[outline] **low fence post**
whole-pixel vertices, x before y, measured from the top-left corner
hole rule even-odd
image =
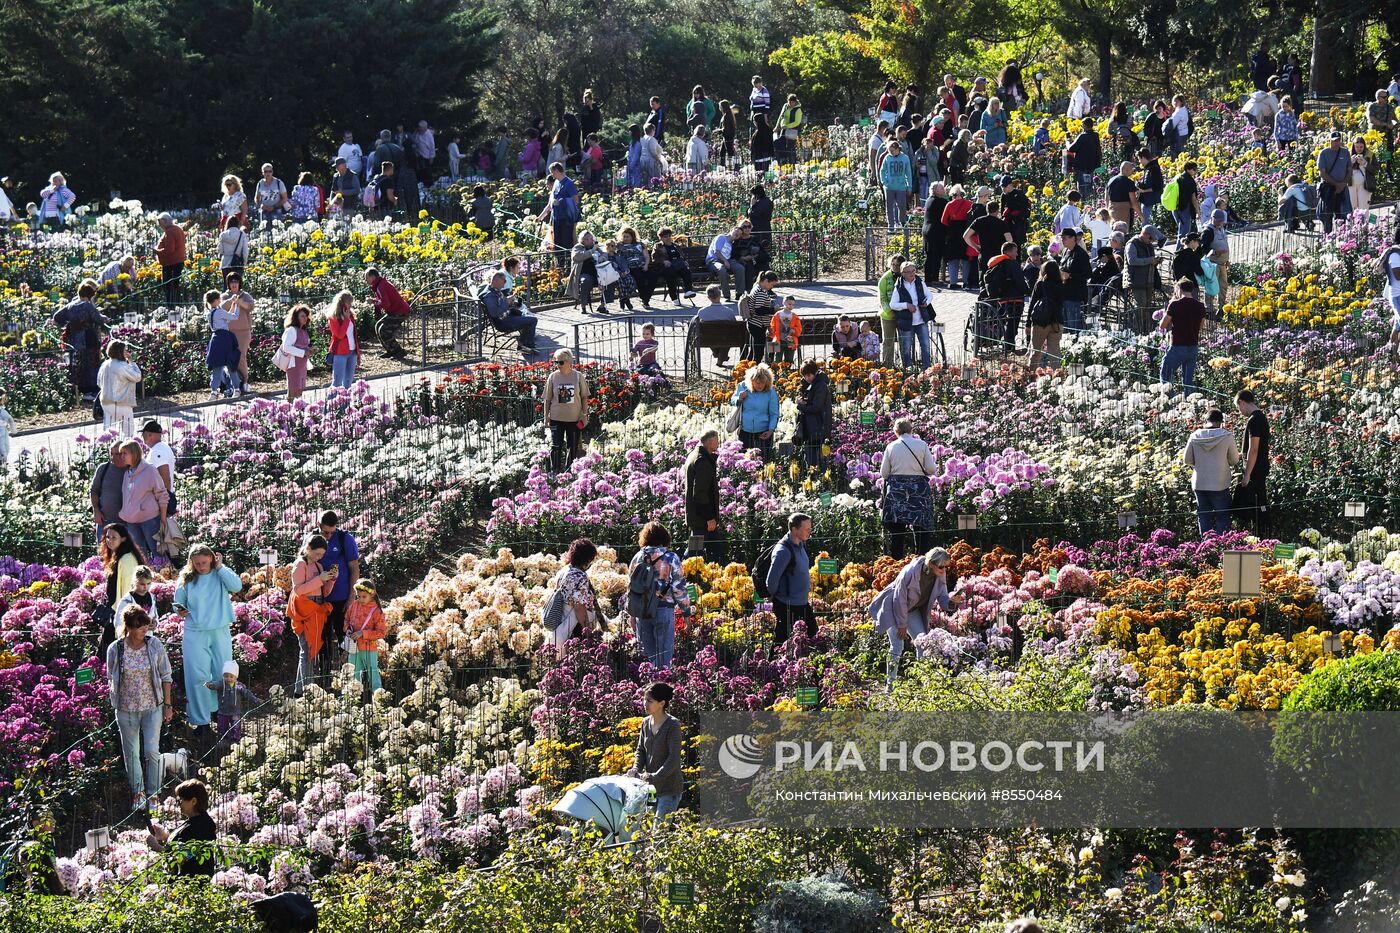
[[[579,322],[572,325],[573,331],[573,355],[576,363],[581,362],[580,326]]]
[[[865,229],[864,256],[865,278],[868,282],[874,278],[872,270],[873,264],[873,228],[867,226]]]
[[[816,281],[818,277],[817,243],[816,240],[817,235],[816,231],[807,231],[808,254],[809,262],[808,281]]]

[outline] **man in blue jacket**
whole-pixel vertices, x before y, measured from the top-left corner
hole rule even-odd
[[[766,582],[776,619],[775,646],[788,640],[796,621],[803,620],[808,640],[816,636],[816,621],[809,602],[811,563],[804,545],[812,533],[812,520],[806,513],[794,513],[789,518],[787,535],[774,545]]]

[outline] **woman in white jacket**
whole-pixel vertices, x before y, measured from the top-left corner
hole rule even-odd
[[[300,303],[292,307],[286,320],[280,350],[282,354],[291,359],[292,365],[285,370],[286,375],[288,400],[295,400],[301,396],[306,386],[310,340],[311,309],[306,303]]]
[[[98,373],[99,397],[103,413],[103,430],[116,426],[121,434],[129,435],[134,431],[133,413],[136,402],[136,385],[142,380],[142,373],[135,363],[127,361],[127,346],[124,342],[115,340],[108,343],[107,358],[100,367]]]
[[[686,155],[687,169],[693,174],[699,174],[705,172],[708,168],[710,149],[704,138],[704,126],[697,126],[687,144]]]

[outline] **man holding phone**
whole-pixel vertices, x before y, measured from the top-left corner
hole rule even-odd
[[[343,640],[345,612],[354,586],[360,578],[360,558],[357,541],[351,533],[339,527],[339,517],[334,510],[324,510],[318,518],[319,532],[327,541],[327,549],[321,563],[332,575],[333,585],[325,600],[332,608],[327,620],[327,635],[324,641],[328,653],[339,649]]]

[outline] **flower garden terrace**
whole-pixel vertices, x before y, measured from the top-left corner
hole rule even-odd
[[[558,928],[635,929],[639,912],[697,931],[746,929],[778,884],[800,885],[838,867],[909,929],[983,933],[1032,911],[1052,929],[1299,930],[1328,913],[1379,930],[1392,919],[1382,888],[1346,889],[1383,872],[1357,855],[1375,838],[1283,832],[1055,831],[788,831],[709,825],[689,813],[633,846],[607,848],[596,835],[559,833],[547,807],[579,779],[626,771],[637,739],[641,684],[660,678],[677,686],[674,710],[690,734],[698,714],[718,710],[799,711],[815,697],[824,709],[1237,710],[1385,705],[1396,696],[1400,552],[1392,484],[1399,396],[1372,277],[1314,268],[1261,267],[1258,286],[1298,297],[1299,313],[1231,316],[1203,340],[1198,395],[1186,398],[1155,383],[1160,346],[1105,333],[1067,340],[1062,367],[1039,371],[997,363],[908,374],[842,361],[828,363],[837,403],[828,459],[816,472],[759,459],[731,440],[720,448],[720,480],[734,565],[685,561],[699,611],[680,620],[673,667],[653,669],[625,624],[557,649],[547,646],[542,610],[565,544],[586,533],[603,547],[589,577],[602,600],[616,606],[640,522],[658,517],[678,531],[683,516],[681,461],[698,435],[721,423],[734,380],[659,396],[627,370],[600,365],[587,370],[598,404],[585,455],[558,476],[543,468],[535,368],[491,364],[428,380],[396,399],[377,399],[363,387],[316,403],[257,402],[176,437],[191,539],[209,539],[245,577],[232,637],[244,678],[264,697],[235,745],[190,749],[214,793],[216,875],[208,888],[173,881],[126,810],[91,618],[106,578],[96,561],[61,543],[62,532],[84,530],[88,470],[27,461],[4,481],[0,685],[8,826],[30,833],[38,809],[58,809],[58,873],[77,900],[0,896],[0,916],[15,930],[92,930],[98,918],[165,929],[240,929],[251,921],[244,899],[255,892],[309,890],[332,929]],[[389,579],[383,689],[371,696],[343,670],[296,700],[287,694],[289,553],[322,504],[334,504],[361,540],[367,573]],[[869,604],[902,565],[877,553],[881,456],[901,415],[934,447],[937,541],[949,546],[964,604],[940,616],[885,689],[886,644],[868,619]],[[1273,426],[1272,525],[1264,538],[1239,531],[1198,541],[1183,443],[1210,404],[1227,404],[1240,387],[1256,391]],[[812,547],[837,563],[811,574],[819,631],[774,650],[772,617],[755,597],[749,564],[797,509],[816,517]],[[1224,550],[1261,552],[1261,595],[1226,596],[1220,568]],[[779,367],[779,444],[792,439],[797,376]],[[156,628],[181,665],[182,630],[170,620]],[[83,830],[111,825],[111,844],[86,852]],[[670,899],[670,882],[692,884],[699,911]],[[173,583],[156,583],[156,605],[168,612]],[[257,568],[262,549],[277,550],[276,568]]]

